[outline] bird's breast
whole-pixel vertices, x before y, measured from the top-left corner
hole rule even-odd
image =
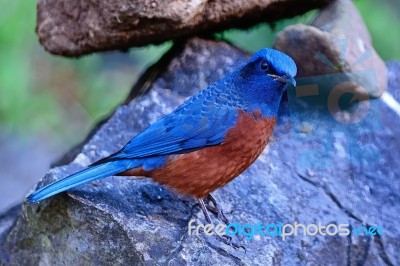
[[[276,121],[276,117],[262,117],[261,112],[257,111],[250,114],[243,111],[239,111],[239,116],[234,126],[228,131],[222,144],[208,147],[185,154],[170,156],[166,164],[162,167],[145,174],[152,177],[156,181],[169,187],[181,194],[202,198],[206,196],[215,189],[224,185],[239,175],[253,163],[262,152],[267,144],[272,133]]]

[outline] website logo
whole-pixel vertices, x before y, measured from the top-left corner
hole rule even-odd
[[[194,219],[191,219],[188,224],[188,235],[198,235],[203,234],[209,236],[215,235],[224,236],[243,236],[247,240],[251,240],[255,237],[280,237],[284,242],[288,237],[297,236],[315,236],[319,235],[324,236],[333,236],[337,235],[346,237],[351,234],[359,236],[383,236],[383,228],[379,226],[362,226],[352,229],[349,224],[336,224],[332,223],[327,225],[322,225],[321,223],[315,224],[310,224],[306,225],[301,223],[296,222],[293,224],[279,222],[275,223],[264,224],[260,221],[255,224],[246,223],[242,224],[238,222],[229,223],[228,225],[224,224],[218,224],[214,226],[213,224],[203,224]]]

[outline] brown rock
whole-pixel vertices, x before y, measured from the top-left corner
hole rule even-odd
[[[108,0],[91,1],[69,0],[39,0],[37,10],[37,33],[41,44],[51,53],[67,56],[79,56],[99,51],[118,49],[126,49],[133,46],[139,46],[154,43],[160,43],[167,40],[200,33],[219,31],[231,27],[245,28],[261,21],[271,22],[281,18],[294,16],[324,5],[332,0],[253,0],[247,1],[243,0],[225,1],[197,0],[193,1],[177,0],[164,1],[158,0],[147,0],[143,1],[123,0],[112,1]]]
[[[357,92],[360,100],[380,97],[387,86],[388,79],[386,66],[373,47],[369,33],[358,11],[351,0],[336,0],[326,7],[322,9],[310,26],[306,25],[293,25],[286,28],[278,35],[274,47],[285,52],[294,58],[298,67],[298,77],[312,77],[313,83],[318,76],[330,74],[341,74],[341,80],[354,85],[344,90]],[[333,87],[326,87],[324,88],[329,90]]]

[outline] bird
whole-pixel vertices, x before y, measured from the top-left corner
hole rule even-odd
[[[287,88],[296,86],[295,78],[298,69],[292,58],[284,53],[271,48],[264,48],[255,53],[244,65],[237,66],[236,70],[191,97],[169,114],[149,126],[130,140],[123,148],[107,157],[93,163],[83,170],[47,185],[30,194],[26,199],[27,203],[34,204],[55,195],[86,183],[110,176],[140,176],[149,178],[179,194],[197,199],[208,221],[210,220],[203,200],[209,196],[216,207],[216,203],[210,193],[230,182],[248,168],[264,150],[273,132],[282,95]]]

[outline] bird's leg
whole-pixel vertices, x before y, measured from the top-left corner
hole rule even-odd
[[[207,208],[205,204],[203,199],[198,199],[198,201],[205,217],[208,223],[211,224],[212,224],[212,222],[209,214],[207,210]]]
[[[230,223],[222,211],[214,198],[209,193],[208,198],[211,202],[212,202],[214,206],[207,205],[205,204],[203,199],[198,199],[199,204],[207,221],[209,224],[213,224],[211,220],[211,218],[208,212],[208,210],[212,211],[213,213],[217,215],[217,218],[223,220],[223,222],[227,225]],[[237,243],[233,243],[232,241],[232,237],[225,235],[222,236],[218,235],[217,236],[220,240],[226,244],[238,249],[243,248],[241,249],[245,250],[245,248]]]
[[[213,213],[213,214],[217,216],[217,218],[224,222],[227,226],[230,223],[229,220],[224,213],[222,209],[219,205],[214,197],[210,194],[208,194],[207,199],[215,206],[209,206],[211,205],[207,204],[207,209]]]

